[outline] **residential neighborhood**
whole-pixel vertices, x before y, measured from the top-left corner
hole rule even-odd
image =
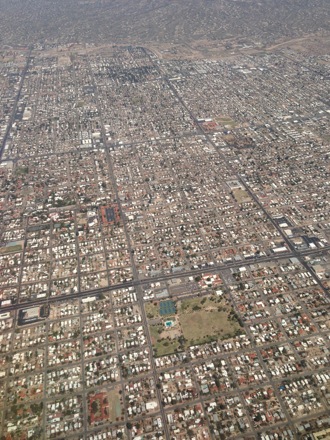
[[[1,438],[6,440],[49,439],[90,440],[123,439],[129,440],[286,439],[312,440],[327,437],[330,427],[330,305],[329,140],[329,55],[307,56],[286,48],[251,55],[248,51],[219,59],[185,59],[166,57],[141,46],[115,44],[96,48],[46,44],[29,49],[11,48],[1,51],[0,138],[0,414]]]

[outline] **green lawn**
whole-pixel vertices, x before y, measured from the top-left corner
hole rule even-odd
[[[240,331],[240,326],[237,320],[233,309],[223,299],[211,294],[206,296],[193,298],[176,302],[177,312],[175,316],[177,323],[175,327],[177,334],[172,336],[165,330],[162,320],[149,325],[152,344],[157,357],[171,354],[178,350],[194,345],[198,345],[220,339],[222,340],[231,338]],[[146,313],[153,317],[159,308],[150,303],[146,305]],[[185,340],[178,341],[183,336]]]
[[[243,203],[249,201],[251,201],[251,199],[249,195],[245,190],[238,188],[233,190],[233,195],[238,203]]]
[[[164,328],[162,324],[154,324],[149,326],[152,343],[153,347],[155,351],[155,356],[157,357],[166,355],[173,354],[178,347],[179,347],[179,343],[177,339],[172,339],[162,338],[162,337],[158,330],[163,330]]]
[[[120,400],[119,389],[114,389],[110,391],[109,391],[108,395],[109,405],[109,417],[112,422],[115,422],[117,418],[120,418],[121,414],[121,409],[122,411]]]
[[[145,304],[145,311],[148,319],[154,319],[159,317],[159,305],[154,305],[154,303],[150,302],[149,302]]]
[[[179,345],[178,341],[176,339],[172,340],[168,340],[166,339],[163,341],[158,341],[154,347],[155,351],[155,356],[157,357],[172,354],[174,353],[177,348],[178,350]]]
[[[179,319],[183,335],[187,341],[187,345],[202,344],[213,340],[229,338],[233,336],[240,328],[236,319],[230,314],[232,311],[231,307],[225,306],[223,302],[217,298],[212,302],[209,296],[202,298],[198,298],[182,301],[179,313]]]
[[[159,334],[158,330],[162,330],[163,328],[162,324],[153,324],[149,326],[150,333],[151,339],[151,341],[153,345],[156,344],[157,340],[160,336],[159,337],[160,333]]]
[[[4,255],[9,253],[13,253],[20,252],[22,249],[22,245],[20,244],[16,244],[18,245],[13,245],[7,246],[0,248],[0,255]]]

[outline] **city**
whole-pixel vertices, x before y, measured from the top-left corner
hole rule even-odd
[[[109,45],[91,49],[86,45],[46,44],[29,48],[19,46],[1,50],[0,139],[1,150],[0,237],[0,350],[1,434],[3,439],[179,439],[319,439],[330,434],[330,296],[330,199],[330,138],[329,55],[304,56],[301,52],[282,48],[253,54],[241,52],[219,59],[180,59],[137,45]]]

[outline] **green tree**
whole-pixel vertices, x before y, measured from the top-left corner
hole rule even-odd
[[[91,405],[91,410],[93,414],[96,414],[98,410],[98,405],[96,401],[93,401]]]

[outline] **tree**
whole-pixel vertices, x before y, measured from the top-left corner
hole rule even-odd
[[[96,401],[93,401],[91,405],[91,410],[93,414],[97,413],[98,409],[98,405]]]

